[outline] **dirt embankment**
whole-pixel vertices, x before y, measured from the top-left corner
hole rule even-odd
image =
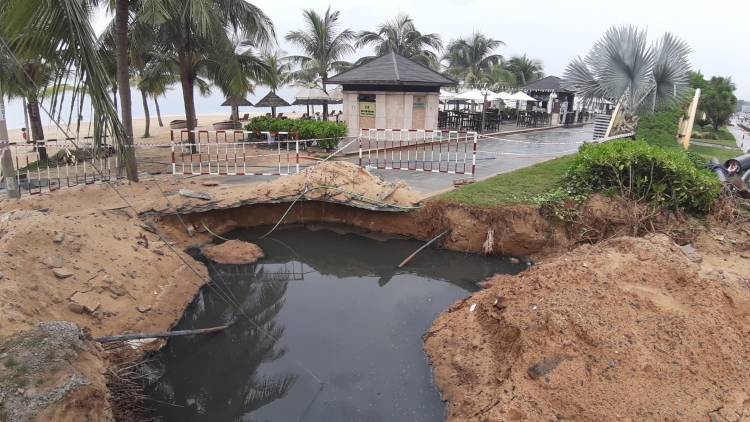
[[[747,253],[747,236],[735,234],[742,242],[722,244],[704,235],[699,241],[703,263],[691,262],[680,247],[664,235],[650,235],[643,238],[616,238],[595,246],[585,246],[517,276],[497,276],[486,284],[486,289],[456,303],[438,317],[427,336],[425,349],[434,368],[436,382],[449,402],[448,421],[577,420],[585,421],[704,420],[742,421],[750,419],[750,351],[747,346],[750,335],[750,257]],[[701,257],[695,253],[692,260],[700,261]]]
[[[345,162],[317,166],[314,171],[251,185],[231,185],[225,182],[209,187],[192,180],[156,176],[170,203],[152,181],[120,185],[117,192],[105,185],[83,186],[16,200],[0,202],[0,362],[15,357],[2,343],[19,332],[30,330],[40,322],[66,320],[78,325],[95,337],[131,331],[141,332],[166,331],[177,322],[206,277],[206,269],[183,252],[183,247],[194,245],[181,223],[171,215],[171,205],[180,210],[188,227],[202,245],[213,241],[206,228],[220,235],[235,228],[275,224],[299,194],[315,186],[332,186],[407,208],[415,205],[419,195],[402,185],[383,182],[363,170]],[[492,209],[480,209],[430,201],[418,212],[391,212],[357,196],[329,189],[316,189],[307,194],[289,212],[284,223],[335,222],[381,232],[428,239],[448,228],[453,230],[440,246],[467,252],[480,252],[491,245],[493,253],[545,256],[562,253],[580,241],[599,240],[580,237],[581,227],[602,238],[627,233],[630,215],[626,206],[612,199],[597,198],[583,212],[582,225],[553,224],[534,206],[509,206]],[[55,420],[109,420],[112,414],[106,401],[108,392],[101,372],[106,370],[107,354],[86,340],[83,349],[76,349],[77,357],[65,358],[74,373],[81,374],[90,383],[67,394],[58,407],[48,407],[56,413]],[[13,394],[19,407],[43,392],[35,388],[5,391],[0,385],[0,393]],[[462,350],[448,348],[466,346],[455,338],[441,344],[458,356],[469,355]],[[180,195],[181,188],[209,194],[208,200]],[[453,397],[448,384],[441,383],[452,403],[451,410],[463,400],[461,395]],[[58,388],[54,377],[42,377],[41,390]],[[707,249],[704,262],[722,259]],[[477,326],[459,325],[467,337]],[[553,274],[556,266],[532,269]],[[437,373],[441,371],[442,360],[434,360]],[[672,224],[668,214],[660,214],[666,224]],[[571,287],[582,282],[576,278],[570,279]],[[136,209],[131,211],[123,199]],[[39,415],[37,421],[50,417]],[[47,356],[34,356],[43,361]]]

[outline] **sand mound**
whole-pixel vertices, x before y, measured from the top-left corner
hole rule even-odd
[[[247,264],[252,263],[265,256],[263,251],[255,244],[237,240],[230,240],[218,245],[205,246],[201,248],[203,255],[216,263],[225,264]]]
[[[216,209],[235,208],[246,204],[292,202],[303,192],[307,192],[300,200],[313,200],[344,204],[356,207],[376,210],[397,211],[405,209],[371,201],[363,197],[370,198],[390,204],[409,207],[419,204],[419,194],[409,189],[404,181],[386,182],[357,165],[346,162],[325,162],[295,174],[279,177],[273,180],[245,185],[236,185],[229,188],[208,189],[198,185],[194,187],[188,185],[189,190],[199,188],[211,196],[206,200],[187,197],[175,192],[170,196],[170,200],[180,213],[193,213]],[[140,209],[143,214],[171,214],[175,212],[167,206],[154,208],[155,203],[150,203]],[[328,188],[315,188],[323,186]]]
[[[750,353],[747,346],[750,335],[750,290],[747,277],[723,270],[702,270],[700,265],[690,261],[678,246],[662,234],[643,238],[617,238],[597,246],[585,246],[552,262],[515,276],[497,276],[487,283],[487,289],[454,304],[435,321],[424,346],[435,369],[435,380],[449,402],[448,421],[526,420],[545,421],[561,419],[594,421],[609,420],[639,421],[650,420],[718,420],[737,421],[750,419]]]

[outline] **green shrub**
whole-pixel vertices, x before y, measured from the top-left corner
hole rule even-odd
[[[249,123],[245,125],[245,130],[251,131],[290,132],[299,132],[300,140],[315,139],[326,139],[317,141],[317,145],[322,148],[334,148],[346,135],[347,131],[347,127],[345,123],[341,123],[326,121],[287,119],[281,119],[263,116],[252,118]]]
[[[720,183],[714,174],[701,165],[702,158],[687,154],[683,151],[657,147],[642,141],[635,141],[620,139],[601,144],[584,144],[580,149],[566,175],[566,183],[576,192],[609,192],[614,188],[627,198],[652,202],[667,208],[683,208],[691,212],[700,213],[707,213],[720,191]]]

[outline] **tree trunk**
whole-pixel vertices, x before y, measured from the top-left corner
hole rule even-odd
[[[148,106],[147,97],[147,93],[143,90],[141,90],[141,93],[144,111],[145,121],[145,129],[143,137],[146,138],[150,138],[150,111]]]
[[[41,116],[39,102],[36,94],[29,95],[27,106],[27,110],[30,117],[31,133],[31,140],[44,142],[45,138]],[[45,147],[37,147],[40,161],[47,159],[47,152]]]
[[[112,86],[113,100],[115,112],[118,112],[118,105],[117,96],[118,88],[116,83]]]
[[[326,86],[327,77],[327,73],[321,75],[322,85],[322,87],[323,91],[327,93]],[[322,107],[323,107],[323,120],[327,120],[328,116],[328,104],[324,103]]]
[[[131,95],[129,87],[128,41],[129,0],[115,0],[115,41],[117,76],[117,85],[123,88],[120,93],[121,111],[121,120],[125,133],[126,137],[123,154],[124,163],[126,170],[128,180],[138,182],[137,162],[135,156],[133,133]]]
[[[160,113],[160,109],[158,104],[157,97],[155,96],[152,98],[154,99],[155,107],[157,115],[158,121],[159,126],[162,127],[164,126],[162,120]]]
[[[184,45],[177,45],[180,75],[180,79],[183,92],[183,97],[185,112],[187,123],[188,137],[188,141],[191,145],[191,153],[195,153],[197,150],[195,146],[195,133],[194,135],[196,117],[194,101],[194,94],[193,90],[195,77],[193,75]]]

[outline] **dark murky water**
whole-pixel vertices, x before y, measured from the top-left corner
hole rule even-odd
[[[257,240],[266,230],[237,230],[227,236],[257,243],[265,252],[267,257],[251,265],[209,265],[211,276],[221,290],[242,307],[247,317],[221,299],[217,292],[205,286],[176,329],[209,328],[234,321],[234,325],[221,334],[173,338],[149,368],[155,373],[150,393],[155,399],[155,414],[167,421],[443,421],[445,407],[434,384],[421,338],[437,315],[453,302],[478,289],[475,283],[495,273],[517,273],[526,268],[499,257],[484,257],[428,248],[415,257],[404,269],[396,269],[399,263],[424,243],[411,240],[378,241],[355,234],[340,234],[327,230],[314,231],[303,228],[281,228],[266,239]]]

